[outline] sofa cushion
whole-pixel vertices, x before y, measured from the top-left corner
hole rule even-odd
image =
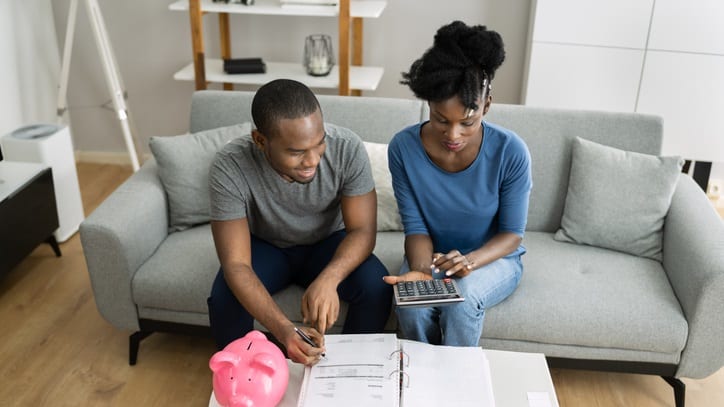
[[[176,311],[208,314],[207,299],[211,291],[212,284],[220,266],[216,253],[210,225],[206,224],[169,234],[156,251],[138,270],[132,279],[132,290],[134,303],[141,307]]]
[[[151,137],[150,142],[150,148],[158,164],[160,177],[168,198],[169,212],[169,232],[183,230],[197,224],[209,222],[209,211],[210,205],[208,187],[209,168],[217,151],[221,149],[228,141],[251,132],[251,125],[248,121],[241,124],[213,129],[191,134],[169,137]]]
[[[400,231],[388,231],[386,232],[378,232],[376,238],[376,244],[373,253],[385,266],[389,274],[394,275],[398,275],[403,262],[404,252],[404,233]]]
[[[380,143],[364,142],[365,148],[369,157],[377,195],[377,231],[402,231],[403,229],[399,213],[392,186],[391,175],[388,166],[387,144]]]
[[[570,345],[580,347],[582,356],[586,355],[587,349],[602,348],[678,355],[686,344],[688,332],[687,322],[660,262],[615,251],[589,246],[567,244],[553,240],[553,234],[542,232],[527,232],[523,242],[528,252],[522,257],[524,269],[520,285],[511,296],[486,312],[482,345],[486,344],[485,339],[516,341],[540,344]]]
[[[678,157],[662,157],[626,151],[592,142],[578,137],[573,144],[570,176],[561,227],[554,236],[557,240],[601,247],[658,260],[662,259],[662,241],[664,220],[680,173],[682,160]]]
[[[187,312],[194,315],[207,315],[208,311],[207,300],[215,277],[220,267],[209,223],[170,234],[151,257],[139,268],[132,281],[133,302],[149,317],[153,316],[149,312],[161,312],[165,311],[177,313]],[[402,248],[404,236],[402,232],[383,232],[378,234],[375,254],[393,274],[397,274],[402,262]],[[288,317],[295,323],[302,323],[300,307],[303,289],[297,286],[291,286],[272,296]],[[340,307],[340,316],[332,332],[340,332],[346,315],[347,305],[343,303]],[[395,318],[393,314],[387,324],[387,330],[395,330]],[[202,321],[208,326],[208,320]],[[182,320],[176,322],[190,322]]]

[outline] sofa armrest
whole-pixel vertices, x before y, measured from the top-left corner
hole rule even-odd
[[[137,270],[152,254],[168,234],[168,212],[166,195],[157,173],[157,166],[154,160],[149,160],[141,168],[119,187],[80,224],[80,236],[97,308],[102,316],[114,326],[121,329],[139,330],[137,309],[133,299],[131,282]]]
[[[681,174],[664,227],[663,250],[663,264],[688,323],[688,340],[681,357],[676,377],[703,378],[719,370],[724,364],[724,224],[701,189],[690,177]]]

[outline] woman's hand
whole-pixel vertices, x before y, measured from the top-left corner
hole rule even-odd
[[[432,272],[438,272],[438,270],[445,273],[446,278],[454,276],[460,278],[467,276],[475,269],[474,264],[464,255],[457,250],[452,250],[446,254],[438,253],[433,254]]]
[[[399,282],[425,280],[433,279],[436,277],[443,278],[456,277],[461,278],[467,276],[474,270],[474,266],[470,259],[457,250],[452,250],[446,254],[434,252],[429,272],[413,270],[399,276],[386,276],[382,279],[387,283],[393,285]],[[444,273],[444,276],[438,276],[432,277],[437,273]]]
[[[383,279],[385,282],[391,285],[395,285],[399,282],[411,281],[424,280],[428,280],[433,279],[432,275],[429,273],[418,271],[410,271],[402,275],[396,276],[384,276]]]

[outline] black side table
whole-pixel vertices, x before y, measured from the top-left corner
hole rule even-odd
[[[44,242],[50,244],[56,256],[60,258],[61,252],[58,243],[53,233],[59,226],[52,174],[52,169],[42,164],[34,163],[6,161],[0,161],[0,277],[8,272],[19,263],[40,244]]]

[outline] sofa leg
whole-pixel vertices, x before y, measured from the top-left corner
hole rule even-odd
[[[137,331],[129,336],[129,365],[133,366],[136,364],[139,347],[141,341],[153,333],[152,331]]]
[[[665,381],[673,387],[675,400],[675,407],[685,407],[685,392],[686,388],[684,383],[680,380],[674,377],[662,376]]]

